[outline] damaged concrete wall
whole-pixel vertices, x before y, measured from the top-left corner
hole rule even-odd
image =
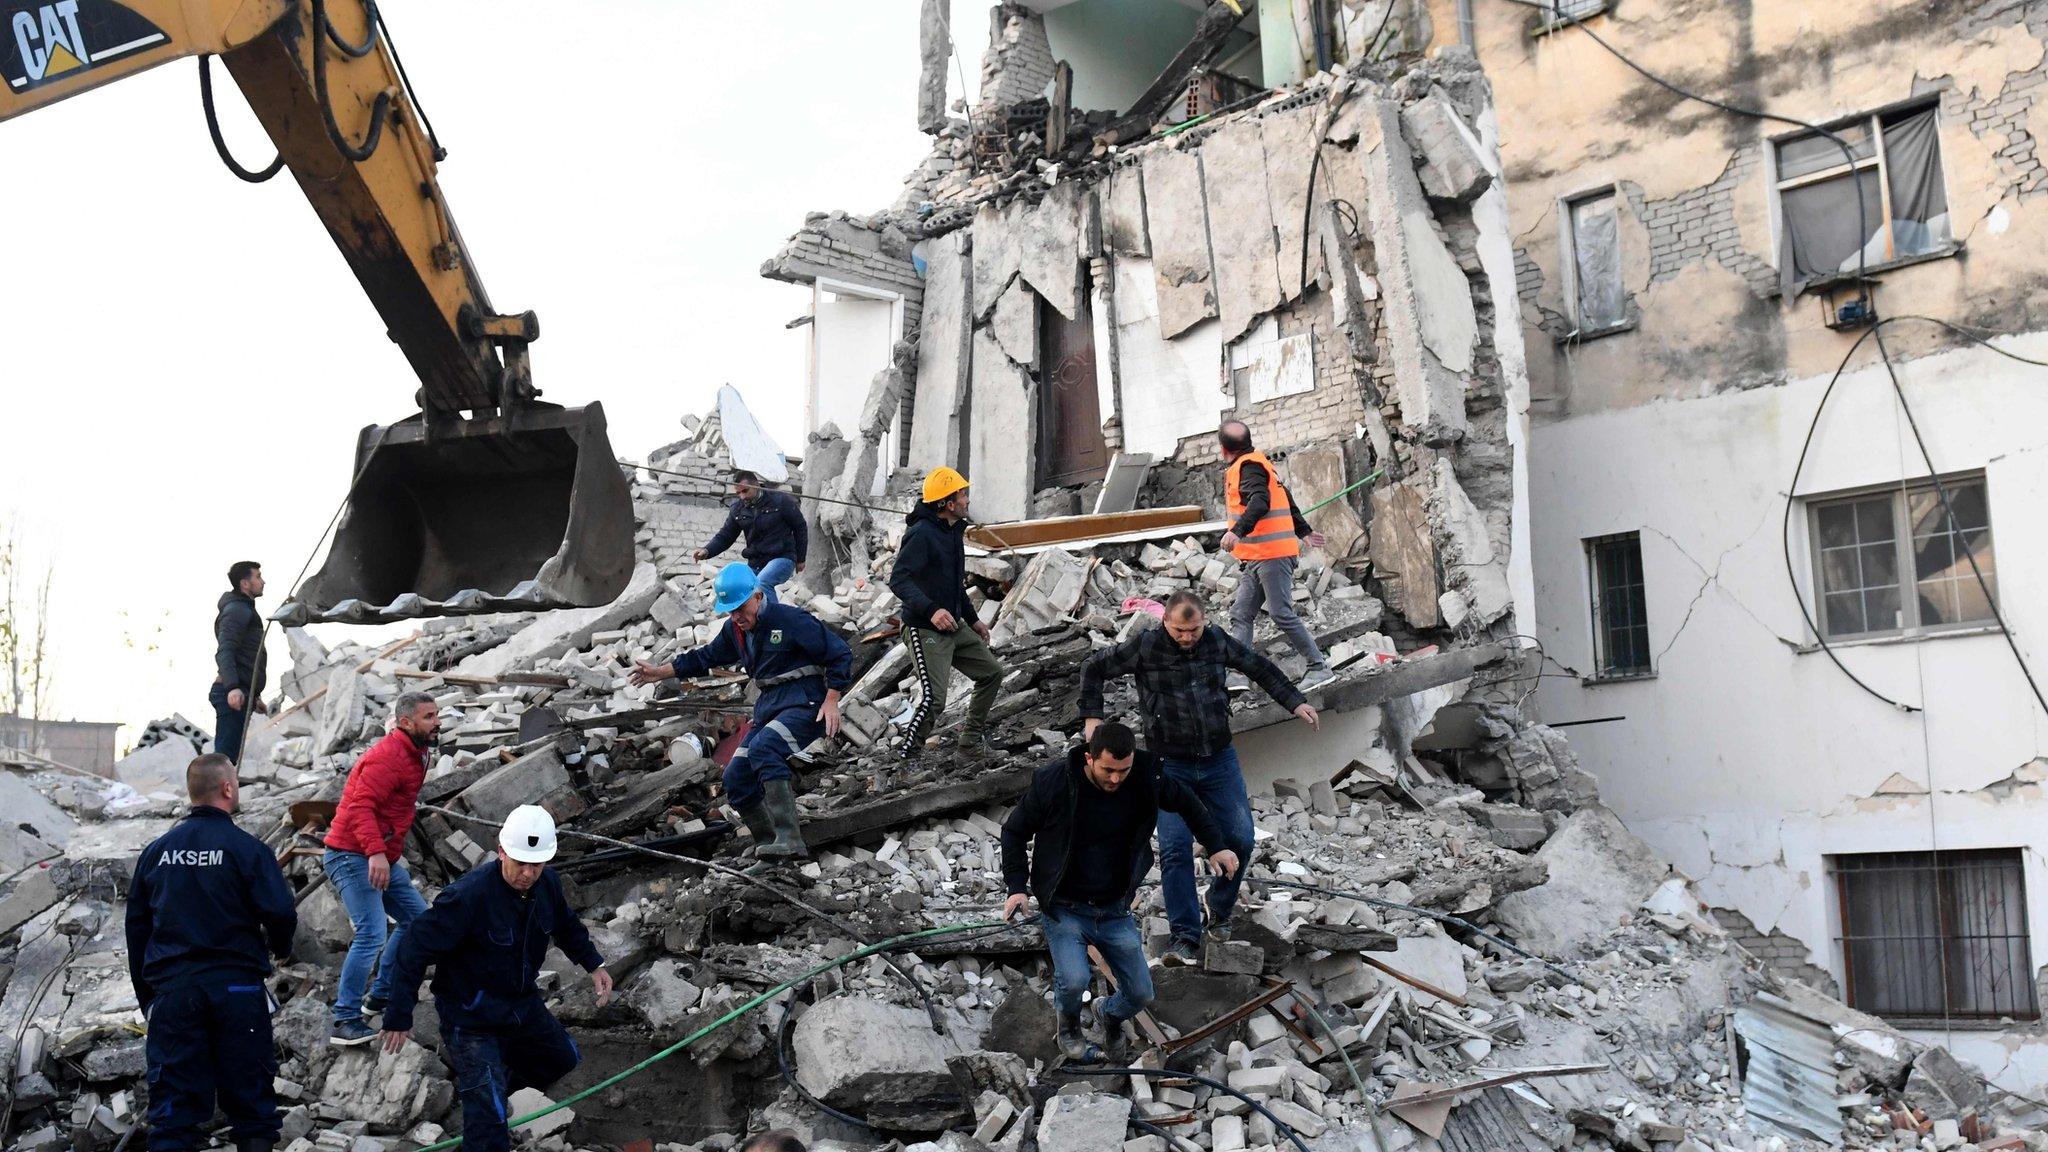
[[[1843,663],[1884,694],[1926,709],[1904,714],[1865,695],[1818,652],[1788,583],[1779,532],[1785,494],[1828,377],[1860,333],[1827,330],[1824,295],[1782,296],[1773,139],[1786,131],[1681,100],[1641,79],[1582,33],[1533,34],[1528,10],[1477,5],[1476,53],[1494,87],[1532,397],[1529,498],[1536,622],[1556,674],[1542,683],[1546,717],[1627,716],[1572,732],[1581,757],[1630,826],[1698,879],[1708,900],[1806,946],[1805,960],[1842,977],[1828,856],[1858,852],[2017,847],[2025,854],[2032,965],[2048,962],[2042,798],[2036,796],[2041,716],[2000,636],[1968,629],[1936,639],[1838,645]],[[1883,314],[1919,313],[2002,334],[2023,354],[2038,355],[2048,276],[2038,257],[2048,233],[2033,109],[2048,69],[2048,13],[2015,3],[1879,3],[1871,6],[1612,6],[1593,28],[1641,65],[1690,89],[1822,124],[1923,98],[1936,107],[1940,162],[1956,252],[1885,271],[1876,295]],[[2048,484],[2038,456],[2042,375],[1914,321],[1883,331],[1938,467],[1986,476],[2000,604],[2036,666],[2025,636],[2047,625],[2035,585],[2045,546],[2032,512]],[[1895,485],[1926,474],[1868,340],[1820,419],[1797,491],[1800,497]],[[1592,649],[1586,539],[1640,532],[1654,678],[1600,683]],[[1606,188],[1614,192],[1627,323],[1593,338],[1570,338],[1568,201]],[[2048,1085],[2048,1040],[2037,1027],[2007,1034],[1955,1032],[1950,1045],[2017,1089]],[[1791,516],[1791,553],[1806,604],[1813,604],[1813,561],[1803,500]],[[1437,0],[1438,43],[1455,34],[1453,3]]]

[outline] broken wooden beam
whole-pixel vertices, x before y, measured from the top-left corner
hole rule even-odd
[[[1044,545],[1084,541],[1134,532],[1183,527],[1190,529],[1205,522],[1204,511],[1198,506],[1177,506],[1110,513],[1073,515],[988,525],[974,525],[967,530],[966,538],[969,543],[992,550],[1019,549]]]
[[[1193,73],[1210,62],[1221,52],[1230,34],[1244,18],[1244,11],[1232,0],[1213,0],[1202,13],[1189,40],[1123,115],[1097,137],[1098,145],[1121,143],[1149,135],[1154,124],[1176,98],[1183,94]]]

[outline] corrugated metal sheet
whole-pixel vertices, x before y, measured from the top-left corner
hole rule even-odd
[[[1829,1026],[1795,1011],[1789,1003],[1767,992],[1736,1012],[1735,1026],[1748,1051],[1742,1094],[1750,1119],[1788,1137],[1809,1137],[1840,1146],[1844,1129],[1836,1099],[1835,1038]]]

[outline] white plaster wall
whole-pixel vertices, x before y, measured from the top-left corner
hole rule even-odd
[[[1899,712],[1862,693],[1811,644],[1786,578],[1780,540],[1783,493],[1826,378],[1535,424],[1530,455],[1536,622],[1549,656],[1577,673],[1594,667],[1584,538],[1640,530],[1655,678],[1593,686],[1567,676],[1544,680],[1543,713],[1550,722],[1620,715],[1626,720],[1571,729],[1572,744],[1627,824],[1699,881],[1709,903],[1739,908],[1765,930],[1780,928],[1809,945],[1814,961],[1840,974],[1824,857],[1835,853],[2024,847],[2034,965],[2048,964],[2048,794],[2039,783],[1983,791],[2044,753],[2044,718],[1997,633],[1836,647],[1843,663],[1883,693],[1926,710]],[[1985,470],[2002,607],[2035,668],[2048,675],[2048,614],[2048,373],[1973,347],[1904,364],[1900,374],[1938,466],[1945,471]],[[1797,491],[1810,495],[1925,475],[1879,365],[1845,374],[1822,421]],[[2048,1042],[1956,1032],[1956,1049],[2016,1089],[2048,1087]],[[1795,569],[1808,580],[1804,510],[1793,515]],[[1933,795],[1872,795],[1895,772]],[[2048,358],[2048,334],[2011,341],[2015,352]],[[1857,364],[1875,360],[1868,342]]]
[[[857,435],[863,408],[875,375],[889,365],[894,332],[894,302],[839,294],[814,288],[810,387],[807,394],[806,429],[813,432],[828,422],[835,424],[844,437]],[[895,459],[896,430],[892,428],[884,437],[880,450],[883,461]],[[889,469],[879,467],[871,494],[882,493]]]
[[[1160,337],[1156,280],[1152,260],[1121,256],[1114,260],[1118,380],[1123,404],[1124,451],[1171,456],[1183,437],[1216,430],[1231,402],[1224,380],[1220,322],[1203,320],[1170,341]]]

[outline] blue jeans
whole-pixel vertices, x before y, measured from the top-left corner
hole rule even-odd
[[[403,931],[429,906],[412,882],[401,860],[391,860],[388,885],[381,893],[370,885],[367,856],[328,848],[322,859],[323,868],[351,921],[354,936],[342,966],[333,1020],[361,1020],[363,996],[374,966],[377,980],[369,990],[374,997],[389,999],[393,972],[391,961]],[[396,922],[387,937],[386,916]]]
[[[1232,877],[1213,876],[1206,898],[1211,922],[1228,923],[1244,876],[1252,861],[1254,826],[1247,789],[1234,748],[1227,748],[1203,761],[1162,758],[1162,773],[1195,793],[1224,833],[1225,844],[1202,846],[1211,853],[1226,847],[1238,855],[1239,867]],[[1156,823],[1162,891],[1173,937],[1182,940],[1198,940],[1203,928],[1202,906],[1196,898],[1191,831],[1184,820],[1174,813],[1160,811]]]
[[[463,1114],[463,1147],[469,1152],[504,1152],[511,1147],[507,1102],[509,1095],[525,1087],[545,1089],[580,1064],[580,1051],[565,1029],[536,1000],[520,1026],[506,1031],[481,1031],[448,1023],[444,1016],[441,1027],[443,1056],[452,1068]]]
[[[823,724],[817,718],[818,706],[803,704],[762,717],[757,714],[745,742],[732,755],[722,777],[728,800],[736,808],[744,808],[762,801],[764,782],[794,778],[787,759],[814,742],[823,732]]]
[[[1153,1002],[1154,990],[1139,928],[1129,910],[1115,910],[1071,904],[1057,904],[1043,911],[1043,931],[1054,966],[1055,1006],[1061,1014],[1077,1014],[1093,975],[1087,952],[1089,944],[1097,948],[1118,986],[1115,994],[1098,1005],[1099,1014],[1118,1020],[1129,1020]]]
[[[775,589],[789,581],[795,574],[796,565],[793,559],[786,557],[777,557],[756,569],[757,580],[765,593],[766,603],[780,603]]]

